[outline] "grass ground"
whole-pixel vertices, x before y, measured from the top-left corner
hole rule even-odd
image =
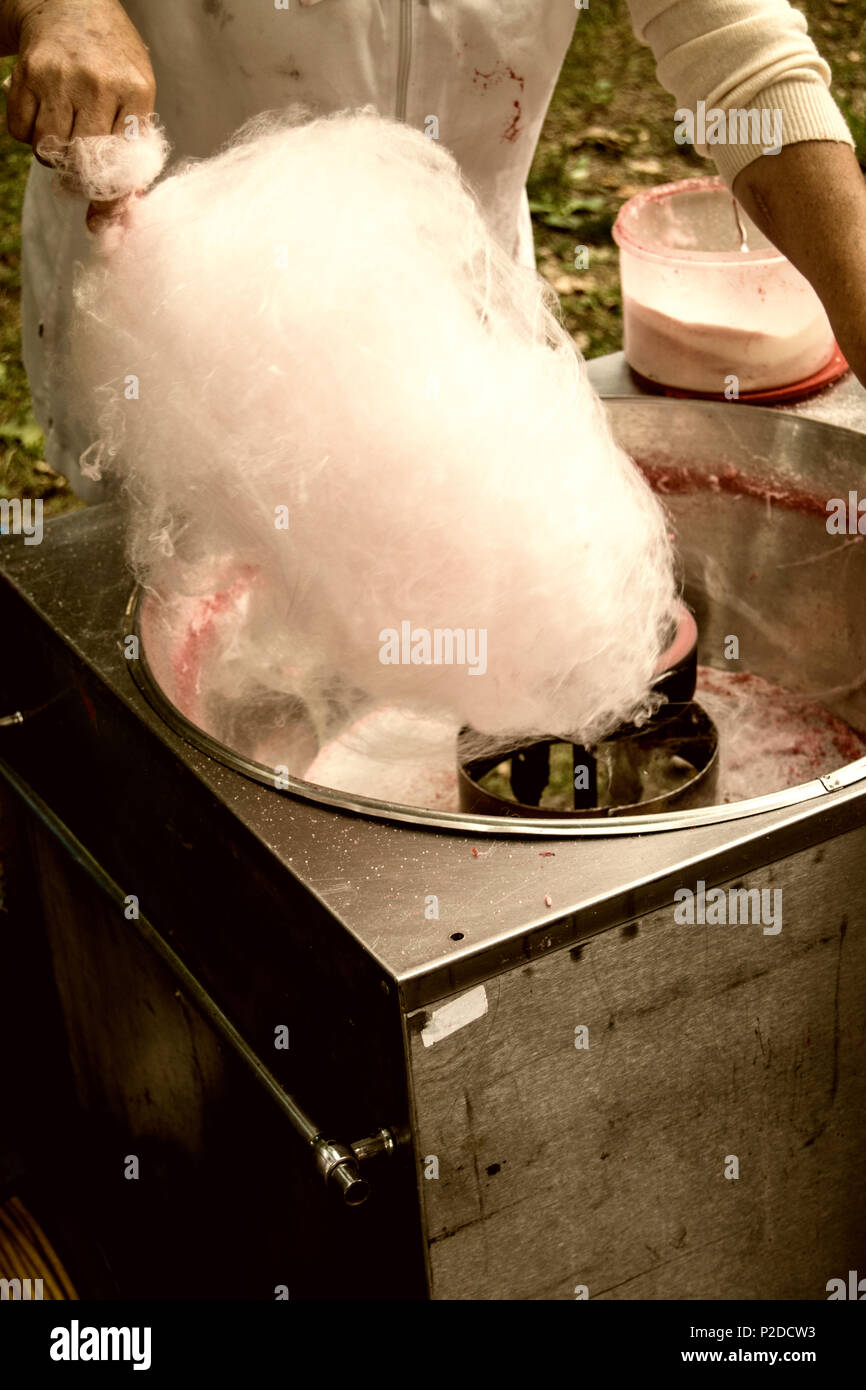
[[[640,189],[669,180],[712,171],[713,167],[673,140],[675,102],[655,80],[652,54],[633,39],[625,0],[602,4],[594,0],[580,12],[575,42],[564,66],[535,158],[529,186],[539,267],[560,294],[565,322],[588,357],[620,347],[621,323],[616,250],[609,233],[620,203]],[[68,487],[42,460],[42,436],[32,416],[26,380],[20,360],[18,295],[20,291],[20,210],[30,152],[0,135],[0,497],[43,497],[47,516],[80,505]],[[863,0],[807,0],[797,6],[807,14],[814,39],[833,70],[834,91],[856,138],[862,167],[866,168],[866,25]],[[589,268],[575,273],[574,251],[579,244],[589,247]],[[12,67],[10,60],[0,62],[0,81]]]
[[[20,358],[20,217],[26,176],[31,157],[29,150],[13,141],[5,134],[5,121],[0,143],[0,498],[22,497],[42,498],[46,518],[82,505],[63,479],[49,468],[42,458],[43,436],[32,415],[27,379]],[[0,60],[0,81],[11,69],[13,60]]]

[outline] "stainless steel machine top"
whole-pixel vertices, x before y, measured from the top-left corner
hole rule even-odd
[[[266,785],[270,771],[191,725],[158,688],[145,663],[128,658],[136,613],[128,607],[132,581],[124,563],[120,509],[113,503],[52,521],[38,549],[7,539],[0,554],[6,579],[146,730],[230,812],[398,981],[405,1007],[416,1007],[524,960],[671,901],[673,887],[710,865],[716,882],[843,831],[866,817],[864,766],[856,762],[818,769],[807,784],[750,805],[718,806],[616,823],[520,822],[385,805],[295,783],[296,794]],[[668,497],[680,528],[687,598],[698,613],[704,660],[719,667],[725,633],[740,632],[743,668],[798,690],[836,692],[828,706],[855,728],[866,729],[866,704],[855,680],[866,667],[866,635],[859,631],[864,577],[859,545],[830,556],[839,539],[829,535],[816,510],[831,496],[846,494],[866,463],[866,393],[851,379],[794,413],[725,404],[650,399],[635,392],[620,354],[591,364],[591,377],[610,403],[614,432],[642,463],[669,473]],[[673,485],[683,468],[691,469],[702,484],[694,490]],[[739,490],[718,485],[718,477],[735,473],[747,483]],[[763,496],[752,481],[774,484]]]

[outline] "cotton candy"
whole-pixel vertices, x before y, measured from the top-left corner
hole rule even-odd
[[[130,554],[140,580],[160,594],[232,595],[231,618],[192,679],[217,684],[225,699],[251,691],[282,691],[305,706],[319,737],[382,703],[454,726],[470,725],[491,742],[553,734],[588,741],[652,707],[650,679],[673,626],[677,591],[665,513],[635,467],[613,440],[579,353],[553,312],[545,285],[495,243],[452,158],[439,143],[365,110],[311,121],[298,112],[258,120],[223,154],[180,169],[132,204],[123,231],[78,281],[74,389],[93,440],[81,466],[120,477],[127,497]]]
[[[55,188],[59,194],[91,201],[108,201],[125,197],[148,188],[160,174],[168,156],[168,141],[157,121],[130,118],[126,133],[114,135],[76,137],[68,141],[60,141],[54,136],[42,141],[36,151],[40,158],[55,171]]]

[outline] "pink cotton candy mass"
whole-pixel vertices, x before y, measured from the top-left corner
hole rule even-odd
[[[121,476],[129,503],[129,543],[137,574],[160,593],[217,594],[243,577],[244,601],[220,662],[223,685],[291,692],[313,711],[340,701],[349,713],[384,702],[496,737],[557,733],[589,740],[647,707],[650,679],[674,619],[676,591],[664,512],[631,462],[614,443],[578,352],[550,309],[544,283],[496,246],[451,157],[439,144],[404,126],[363,111],[304,123],[300,115],[259,120],[226,153],[182,169],[131,206],[124,233],[78,283],[77,390],[94,441],[83,463]],[[387,658],[388,634],[406,630],[418,636],[408,660]],[[459,657],[484,647],[484,668]]]

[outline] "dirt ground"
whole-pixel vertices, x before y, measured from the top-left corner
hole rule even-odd
[[[539,268],[559,293],[565,322],[587,357],[618,349],[622,340],[616,249],[609,234],[619,206],[635,192],[652,185],[713,170],[713,166],[673,140],[675,100],[656,82],[652,55],[633,38],[625,0],[593,0],[580,12],[575,40],[562,71],[535,158],[529,186]],[[43,437],[32,416],[26,379],[20,360],[20,209],[30,154],[3,134],[0,138],[0,497],[43,497],[47,516],[80,505],[66,484],[42,460]],[[866,8],[861,0],[806,0],[797,5],[808,17],[811,33],[833,72],[833,91],[855,135],[861,166],[866,168]],[[575,271],[575,247],[588,247],[588,268]],[[12,60],[0,61],[0,81],[12,67]]]

